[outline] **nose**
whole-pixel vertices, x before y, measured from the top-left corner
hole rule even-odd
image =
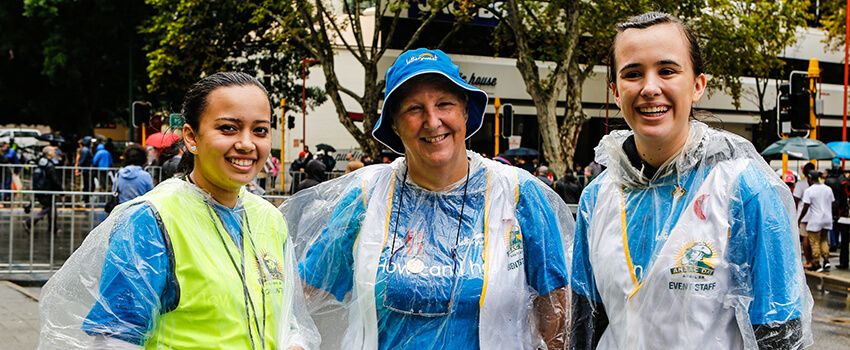
[[[425,108],[424,119],[423,123],[425,128],[430,129],[436,129],[442,125],[442,121],[441,117],[440,112],[436,106],[429,106]]]
[[[646,75],[643,88],[641,90],[641,96],[646,97],[652,97],[657,96],[661,94],[660,81],[660,77],[656,74],[651,73]]]
[[[250,130],[246,130],[246,131],[239,133],[239,137],[236,141],[234,146],[238,151],[247,152],[253,151],[256,147],[252,139],[252,135]]]

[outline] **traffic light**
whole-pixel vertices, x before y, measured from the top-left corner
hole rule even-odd
[[[513,136],[513,121],[514,113],[512,104],[503,104],[502,107],[503,108],[502,113],[502,122],[503,120],[501,134],[503,137]],[[507,132],[504,130],[507,129]]]
[[[780,92],[778,105],[778,109],[780,128],[782,134],[791,134],[791,121],[792,119],[791,114],[790,83],[781,83],[779,89]]]
[[[287,125],[288,129],[294,129],[295,127],[295,117],[293,116],[288,116],[287,122],[289,123]]]
[[[790,115],[791,129],[796,130],[807,130],[813,128],[810,124],[811,118],[811,94],[809,91],[809,82],[810,78],[806,75],[801,74],[791,75],[790,81],[789,92]]]
[[[132,124],[137,127],[139,127],[150,122],[151,113],[152,105],[148,102],[135,101],[132,105]]]

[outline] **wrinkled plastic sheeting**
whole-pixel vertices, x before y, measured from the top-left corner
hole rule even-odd
[[[135,232],[147,232],[149,228],[133,226],[135,222],[130,207],[137,201],[131,201],[117,207],[106,220],[91,231],[82,244],[48,282],[43,289],[39,306],[42,323],[41,327],[39,349],[86,349],[104,346],[111,348],[117,344],[123,344],[133,349],[135,345],[127,342],[115,343],[116,338],[108,338],[105,344],[103,335],[91,336],[81,329],[83,323],[96,303],[100,303],[115,320],[108,326],[101,326],[104,333],[119,334],[144,334],[143,339],[150,339],[155,331],[162,307],[160,297],[162,291],[140,295],[154,295],[153,300],[138,300],[129,295],[127,300],[121,306],[131,311],[120,313],[100,299],[101,276],[106,256],[109,250],[112,233],[118,229],[131,229]],[[266,306],[274,309],[266,314],[276,318],[278,348],[285,349],[293,345],[299,345],[307,349],[317,349],[321,341],[307,312],[300,286],[294,275],[294,264],[291,244],[287,244],[284,254],[283,279],[283,293],[281,299]],[[167,274],[167,271],[152,271],[146,262],[152,257],[139,256],[141,252],[130,248],[120,258],[124,260],[117,277],[133,281],[131,289],[140,290],[156,290],[151,284],[140,282],[139,272],[154,274]],[[206,192],[178,178],[159,184],[158,189],[172,192],[172,196],[185,200],[201,198],[210,205],[214,201]],[[152,315],[148,331],[139,327],[122,315],[148,312]],[[202,273],[214,273],[235,268],[229,264],[223,265],[211,259],[209,264]],[[139,240],[125,245],[132,248],[154,243],[135,233],[131,239]],[[277,220],[271,218],[249,218],[253,228],[263,227],[265,220]],[[216,347],[207,339],[197,339],[199,346]],[[185,217],[189,221],[211,220],[208,215],[197,217]],[[211,328],[234,326],[229,324],[204,325]],[[218,243],[218,236],[211,237],[209,244]],[[245,305],[239,304],[237,310],[244,310]]]
[[[650,346],[685,348],[711,347],[710,342],[731,344],[731,348],[758,349],[760,343],[783,339],[789,341],[782,348],[802,348],[812,344],[811,323],[812,298],[802,268],[794,203],[790,191],[748,141],[735,135],[710,128],[703,123],[692,121],[688,138],[682,150],[660,167],[652,180],[642,176],[640,170],[632,167],[621,146],[632,131],[616,131],[602,140],[596,150],[596,161],[608,167],[605,173],[594,181],[599,191],[591,203],[586,189],[577,213],[579,221],[586,220],[589,226],[586,235],[609,235],[606,241],[588,240],[594,281],[604,302],[611,301],[603,311],[611,322],[601,335],[600,347],[626,349]],[[774,236],[764,241],[756,241],[754,232],[744,232],[746,227],[756,226],[744,215],[735,216],[727,210],[728,226],[715,228],[713,233],[718,236],[739,237],[739,241],[729,241],[727,246],[709,247],[715,254],[719,249],[721,257],[712,258],[711,272],[728,262],[728,276],[718,280],[716,285],[699,279],[699,274],[693,273],[695,280],[676,283],[657,277],[682,272],[673,270],[687,259],[688,245],[695,250],[708,250],[692,238],[681,247],[672,247],[674,239],[711,225],[711,210],[722,211],[708,206],[708,195],[696,196],[706,190],[688,179],[708,179],[712,170],[717,170],[715,193],[731,193],[725,203],[755,210],[747,206],[768,206],[770,217],[781,218],[761,228],[762,232],[769,232]],[[617,261],[593,261],[594,250],[604,249],[605,242],[622,245],[626,234],[621,222],[627,222],[628,231],[658,228],[653,237],[644,241],[645,246],[625,249],[652,251],[651,258],[641,273],[648,274],[647,280],[631,285],[625,263]],[[792,325],[782,331],[754,331],[754,325],[761,324],[750,317],[750,309],[760,303],[766,315],[777,314],[777,310],[796,309],[788,317],[770,322],[768,326]],[[742,198],[742,182],[748,182],[748,186],[775,192],[774,203],[760,203]],[[657,213],[673,213],[678,204],[683,204],[682,216],[671,220],[685,220],[692,213],[697,218],[691,225],[672,229],[674,221],[660,222],[664,216]],[[769,290],[781,293],[753,297],[756,283],[768,283]],[[650,213],[645,222],[631,222],[635,207]],[[730,254],[752,256],[751,260],[736,264],[728,259]],[[660,257],[663,253],[674,252],[672,260]],[[759,242],[753,247],[746,245],[745,238]],[[666,296],[666,290],[678,289],[674,297]],[[572,286],[578,290],[591,290],[593,286]],[[677,203],[677,198],[691,198],[691,202]],[[723,314],[732,316],[728,323],[724,323]],[[672,203],[661,198],[673,195]],[[719,289],[720,284],[727,284],[729,288]],[[603,304],[590,303],[591,309]],[[658,294],[647,297],[648,290]]]
[[[483,227],[482,203],[487,195],[502,190],[505,197],[532,196],[488,182],[487,172],[494,179],[493,167],[506,167],[469,152],[471,177],[465,190],[463,180],[444,189],[429,191],[417,185],[407,176],[401,208],[391,206],[397,202],[406,167],[403,157],[388,165],[372,165],[300,192],[283,203],[280,208],[287,220],[297,260],[302,262],[314,253],[331,264],[344,254],[353,271],[342,273],[352,277],[351,290],[344,294],[335,295],[303,281],[310,311],[323,339],[322,349],[372,348],[376,343],[393,342],[399,340],[375,339],[377,334],[398,334],[407,329],[406,339],[416,338],[416,330],[407,328],[420,316],[395,314],[392,322],[374,309],[384,305],[384,314],[395,312],[389,309],[442,313],[448,310],[447,299],[452,303],[452,310],[458,310],[472,300],[477,311],[480,294],[468,295],[454,283],[452,291],[442,290],[429,284],[425,275],[453,274],[448,261],[441,267],[433,265],[429,251],[419,252],[415,241],[427,238],[400,232],[393,243],[396,219],[400,216],[403,229],[412,232],[443,232],[451,242],[440,247],[448,256],[458,233],[458,218],[463,210],[463,228],[458,238],[458,272],[469,268],[466,262],[478,261],[476,255],[484,252],[461,248],[470,240],[484,240],[484,234],[472,235],[469,225],[476,219],[475,227]],[[568,285],[542,297],[523,281],[511,289],[512,281],[491,277],[512,294],[488,314],[481,310],[480,335],[470,329],[452,329],[444,322],[437,328],[453,337],[473,337],[501,343],[510,348],[546,348],[540,332],[545,329],[565,328],[569,318],[570,293]],[[558,226],[567,272],[571,264],[574,223],[572,214],[557,194],[529,175],[543,206],[552,210],[548,214],[541,209],[542,220]],[[314,276],[324,272],[304,270],[301,276],[323,285],[335,285],[336,271],[329,272],[329,276]],[[398,282],[391,277],[396,270],[405,270],[400,273],[414,288],[391,289],[388,285]],[[320,240],[324,242],[341,240],[356,241],[354,248],[317,244]],[[415,343],[428,349],[443,349],[447,346],[434,339],[430,343],[415,339]],[[386,289],[380,290],[378,269],[388,269]],[[490,317],[501,318],[493,323],[510,326],[496,331],[485,324]],[[412,259],[399,263],[405,256],[421,257],[424,266],[410,266]],[[568,344],[568,334],[562,332],[553,335]],[[490,215],[501,215],[495,205],[490,204]],[[397,252],[391,265],[387,265],[392,248]],[[365,261],[374,261],[372,268],[367,267]],[[446,215],[432,215],[441,209]],[[466,190],[465,205],[461,198]],[[463,272],[452,275],[463,278]],[[489,233],[491,240],[499,236]],[[493,299],[504,297],[494,293]],[[376,233],[380,239],[371,239]],[[409,271],[422,270],[421,274]],[[389,197],[394,192],[392,204]]]

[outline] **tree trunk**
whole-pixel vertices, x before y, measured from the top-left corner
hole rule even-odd
[[[567,75],[567,85],[572,88],[567,89],[566,98],[566,106],[565,117],[559,126],[560,144],[563,150],[565,169],[571,169],[575,166],[573,161],[577,142],[583,124],[586,119],[583,110],[581,97],[582,93],[583,75],[577,70],[581,67],[573,67]]]

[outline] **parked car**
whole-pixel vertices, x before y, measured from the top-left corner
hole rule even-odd
[[[4,142],[9,143],[11,139],[14,139],[17,144],[22,147],[39,146],[47,146],[49,143],[36,139],[41,133],[38,129],[0,129],[0,142]]]

